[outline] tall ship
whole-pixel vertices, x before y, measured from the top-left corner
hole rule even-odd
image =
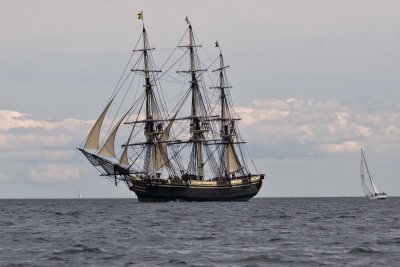
[[[190,21],[186,17],[187,29],[175,47],[171,49],[160,68],[155,62],[156,49],[150,46],[149,38],[144,24],[139,38],[122,75],[112,94],[79,149],[93,166],[105,177],[111,180],[115,185],[122,182],[137,195],[139,201],[145,202],[168,201],[241,201],[248,200],[256,195],[262,187],[264,174],[260,174],[250,157],[238,127],[239,118],[233,107],[230,91],[231,87],[227,79],[227,68],[219,44],[214,42],[219,52],[215,59],[208,57],[209,62],[203,63],[199,54],[201,47],[197,42]],[[138,18],[144,20],[142,11]]]

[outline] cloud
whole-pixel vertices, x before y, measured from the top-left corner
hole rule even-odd
[[[78,167],[78,159],[75,155],[74,147],[79,145],[88,132],[93,121],[68,118],[60,120],[42,119],[37,119],[17,111],[7,110],[0,110],[0,150],[4,152],[0,154],[3,168],[0,169],[0,180],[4,181],[9,180],[10,175],[18,174],[18,178],[26,176],[27,172],[32,181],[43,183],[69,182],[80,177],[80,171]]]
[[[48,133],[44,134],[36,133],[16,134],[8,133],[0,133],[0,148],[3,149],[18,149],[18,148],[22,149],[43,148],[45,147],[50,148],[57,148],[64,147],[72,141],[72,137],[69,135],[53,132],[55,133]]]
[[[29,174],[32,180],[36,182],[43,183],[65,182],[69,182],[77,179],[81,177],[79,168],[73,164],[39,164],[39,165],[31,167],[29,171]]]
[[[28,150],[61,149],[70,146],[74,146],[80,142],[90,128],[93,122],[89,120],[82,120],[70,118],[56,121],[50,120],[36,119],[17,111],[7,110],[0,110],[0,149],[7,150]]]
[[[288,99],[258,99],[249,106],[241,106],[235,108],[237,115],[242,118],[239,127],[243,137],[248,142],[250,153],[258,159],[271,158],[294,158],[351,154],[357,152],[362,147],[370,147],[386,155],[400,150],[400,119],[399,106],[393,105],[386,105],[376,108],[363,104],[346,105],[333,101],[320,101],[290,98]],[[73,148],[80,143],[91,127],[93,120],[84,120],[69,118],[57,121],[32,118],[17,111],[1,110],[0,115],[2,122],[0,126],[0,149],[8,151],[0,155],[4,166],[8,165],[13,167],[0,169],[0,180],[8,181],[13,173],[20,171],[19,178],[28,173],[30,180],[41,183],[62,183],[74,181],[82,176],[79,167],[85,159],[77,155]]]
[[[7,150],[7,158],[11,160],[18,161],[25,161],[30,162],[36,160],[38,160],[42,162],[47,161],[45,162],[63,161],[61,162],[69,161],[75,157],[76,153],[73,149],[57,150],[43,150],[37,149],[39,150]]]
[[[356,141],[344,141],[346,142],[338,143],[334,143],[323,145],[320,146],[320,149],[327,152],[331,154],[337,154],[349,152],[359,151],[362,146],[362,145],[360,142]]]
[[[66,130],[70,132],[75,132],[80,131],[86,128],[94,122],[90,121],[87,121],[76,119],[69,118],[59,121],[43,120],[30,118],[30,116],[21,113],[17,111],[7,110],[0,110],[0,121],[2,122],[0,125],[0,131],[7,131],[12,129],[21,128],[32,128],[38,128],[46,130]]]
[[[283,152],[290,156],[312,155],[324,155],[350,153],[357,151],[363,146],[369,146],[380,151],[387,151],[400,146],[400,116],[398,111],[399,107],[394,105],[386,105],[374,110],[368,105],[359,104],[346,106],[333,101],[323,101],[292,99],[260,99],[253,102],[251,107],[239,107],[235,109],[241,119],[244,126],[241,129],[246,140],[264,146],[266,151],[279,151],[280,156]],[[273,153],[265,152],[270,156],[274,157]]]

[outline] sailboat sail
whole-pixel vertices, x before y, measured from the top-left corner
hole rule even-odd
[[[159,141],[156,146],[156,163],[155,167],[157,171],[158,170],[169,162],[168,155],[167,147],[168,145],[166,141],[169,139],[170,131],[173,124],[173,120],[171,120],[168,125],[167,127],[160,136]]]
[[[125,146],[122,153],[120,160],[120,163],[123,165],[128,166],[129,164],[128,156],[127,149],[128,151],[128,146]]]
[[[228,174],[231,174],[241,169],[241,166],[238,158],[234,149],[234,147],[232,144],[228,144],[227,147],[227,166]]]
[[[101,128],[103,122],[107,112],[112,102],[112,99],[106,106],[93,126],[87,138],[86,142],[84,146],[85,149],[98,149],[99,147],[99,139]]]
[[[115,157],[115,149],[114,147],[116,135],[120,125],[121,125],[122,122],[131,110],[130,108],[128,111],[128,112],[125,113],[115,125],[114,127],[100,151],[98,155],[104,157],[108,156],[109,157]]]
[[[374,194],[379,194],[380,193],[378,189],[372,179],[371,178],[371,182],[374,192],[376,193]]]
[[[364,191],[365,196],[370,197],[374,195],[370,190],[367,185],[365,174],[364,168],[365,169],[364,165],[364,161],[365,161],[363,153],[361,155],[360,168],[361,182],[363,191]]]

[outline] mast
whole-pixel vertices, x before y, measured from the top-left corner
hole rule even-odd
[[[241,165],[236,154],[234,147],[234,142],[235,128],[234,123],[235,119],[231,115],[226,93],[225,89],[233,87],[227,85],[225,74],[225,69],[229,67],[224,65],[223,55],[220,50],[220,67],[212,72],[219,72],[219,86],[211,87],[215,89],[219,89],[220,93],[220,108],[221,106],[220,114],[221,118],[220,135],[222,142],[223,147],[222,162],[223,166],[226,171],[226,175],[228,176],[238,170],[242,169]]]
[[[196,45],[195,42],[192,27],[189,21],[186,20],[189,25],[188,29],[189,31],[189,44],[184,46],[178,46],[182,48],[187,48],[189,51],[189,58],[190,62],[188,71],[178,71],[178,73],[185,73],[190,74],[191,78],[190,84],[191,98],[191,110],[190,123],[191,143],[193,143],[192,154],[191,159],[191,163],[196,162],[196,167],[197,179],[203,180],[204,176],[203,148],[204,140],[204,132],[207,131],[204,123],[201,123],[201,118],[208,114],[202,114],[204,110],[202,110],[203,101],[202,98],[197,77],[197,73],[206,70],[198,69],[196,50],[194,49],[197,47],[201,47],[200,45]]]
[[[195,142],[196,147],[197,165],[197,173],[198,179],[202,180],[204,175],[203,170],[203,159],[202,152],[203,154],[202,147],[203,143],[202,142],[203,137],[202,130],[200,125],[199,112],[199,88],[197,79],[196,74],[197,71],[195,65],[195,54],[194,49],[195,45],[193,33],[191,24],[189,26],[189,42],[190,60],[191,82],[192,101],[192,105],[191,114],[193,118],[192,121],[192,137]]]
[[[228,143],[232,143],[231,136],[228,131],[228,127],[226,117],[226,104],[227,104],[225,92],[225,82],[223,70],[225,69],[222,53],[220,51],[220,62],[219,75],[220,85],[219,89],[220,89],[221,111],[221,136],[224,141]],[[229,176],[229,169],[230,163],[229,150],[228,152],[229,146],[225,144],[224,145],[224,149],[225,161],[227,173]]]
[[[151,177],[155,179],[156,173],[156,169],[155,165],[156,161],[155,155],[156,156],[154,141],[155,138],[154,131],[153,112],[152,86],[150,81],[148,52],[147,54],[148,45],[147,34],[145,29],[143,26],[143,43],[144,51],[143,49],[144,65],[145,82],[146,102],[146,120],[150,120],[145,123],[145,134],[147,141],[151,147],[151,157],[152,169],[151,167],[152,172]]]
[[[374,191],[374,193],[378,193],[379,192],[376,187],[372,180],[372,178],[370,174],[369,170],[365,157],[363,150],[361,149],[362,156],[364,163],[365,164],[368,175],[372,188]]]
[[[219,83],[220,81],[219,87],[220,91],[221,119],[221,127],[220,134],[224,144],[224,151],[225,161],[226,175],[229,175],[229,169],[230,163],[229,150],[228,152],[229,146],[225,143],[231,143],[231,136],[228,131],[228,127],[226,117],[226,103],[225,86],[225,82],[223,70],[225,69],[222,53],[220,52],[220,59],[219,78]]]
[[[191,75],[188,78],[190,85],[182,101],[181,105],[188,100],[190,116],[182,118],[178,118],[175,120],[189,119],[190,127],[190,140],[179,143],[191,143],[190,159],[186,171],[186,173],[198,180],[204,180],[205,172],[211,171],[214,177],[221,177],[224,173],[220,165],[219,161],[216,160],[214,155],[216,151],[220,154],[221,150],[219,146],[214,150],[210,149],[212,145],[221,145],[221,140],[216,136],[217,132],[215,128],[215,124],[210,122],[221,119],[219,115],[213,115],[213,110],[211,107],[211,102],[205,89],[205,85],[202,79],[202,72],[208,71],[202,67],[198,54],[197,47],[201,47],[201,45],[196,44],[192,27],[188,19],[185,20],[189,25],[187,29],[188,41],[188,45],[177,45],[181,48],[185,48],[188,55],[189,65],[187,70],[180,70],[176,72]],[[185,172],[181,170],[182,175]]]
[[[366,183],[364,168],[364,158],[363,151],[361,148],[361,155],[360,166],[360,170],[361,182],[364,193],[368,198],[372,196],[373,194],[368,187]]]
[[[159,71],[150,69],[149,51],[155,48],[150,48],[146,30],[143,25],[143,49],[135,50],[143,52],[143,69],[132,69],[132,71],[139,71],[144,73],[145,83],[144,81],[145,93],[145,106],[146,114],[144,125],[144,136],[145,134],[147,148],[145,161],[144,166],[145,171],[149,174],[151,178],[155,178],[157,170],[157,162],[156,143],[155,145],[156,138],[159,133],[155,128],[155,116],[154,103],[155,103],[153,90],[151,80],[150,73]]]

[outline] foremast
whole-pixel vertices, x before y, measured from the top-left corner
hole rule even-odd
[[[146,119],[144,132],[148,145],[147,149],[151,151],[151,177],[155,179],[157,170],[156,165],[157,160],[156,157],[156,146],[154,142],[157,133],[155,131],[153,117],[154,119],[153,104],[154,100],[153,95],[152,85],[150,81],[150,75],[148,54],[147,52],[149,48],[147,34],[145,29],[143,26],[143,44],[144,50],[143,48],[144,66],[145,81],[146,103]],[[143,168],[148,171],[148,167]],[[148,164],[147,160],[144,165]]]
[[[159,72],[161,71],[152,69],[151,68],[149,52],[154,49],[150,47],[146,30],[143,24],[143,29],[142,33],[143,39],[143,49],[134,50],[137,51],[142,52],[143,62],[143,69],[132,69],[132,71],[138,71],[143,73],[144,75],[145,101],[145,109],[144,132],[146,140],[145,144],[146,148],[143,168],[145,175],[149,175],[152,178],[157,178],[157,170],[161,167],[159,163],[163,161],[163,156],[157,146],[159,145],[157,141],[163,131],[163,120],[160,113],[157,109],[157,104],[154,95],[153,86],[150,74]]]

